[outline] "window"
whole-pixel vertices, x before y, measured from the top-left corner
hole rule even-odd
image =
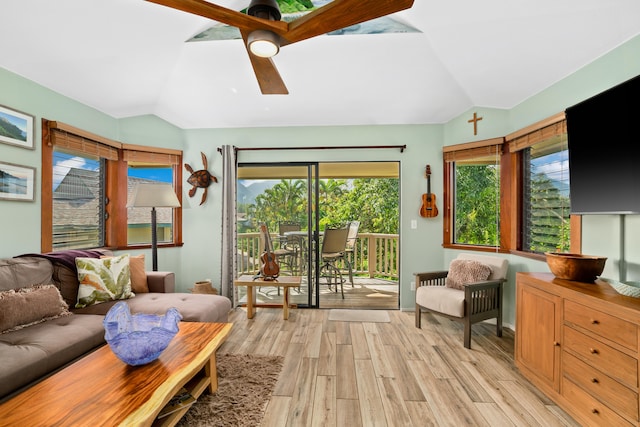
[[[135,149],[124,149],[123,157],[127,164],[127,180],[128,196],[132,193],[138,183],[173,183],[176,168],[180,167],[180,156],[168,153],[164,154],[146,150],[142,146]],[[127,207],[127,245],[150,244],[151,238],[150,209]],[[158,243],[172,243],[174,238],[174,209],[159,206],[156,210],[157,220],[156,238]]]
[[[519,250],[542,254],[549,251],[558,252],[570,252],[571,222],[569,192],[569,172],[566,122],[563,115],[550,119],[551,123],[531,129],[527,128],[513,135],[507,137],[510,152],[515,153],[522,169],[522,189],[521,228],[522,242]]]
[[[161,181],[173,184],[177,195],[181,194],[181,151],[149,147],[127,145],[98,136],[59,122],[43,120],[42,180],[42,252],[66,249],[79,249],[100,247],[123,248],[144,247],[150,244],[151,212],[141,212],[137,215],[129,214],[126,205],[130,193],[136,183],[142,181]],[[181,245],[181,209],[158,208],[158,240],[161,245]]]
[[[474,245],[482,247],[500,248],[500,214],[501,210],[500,201],[501,160],[503,139],[499,138],[458,146],[446,147],[444,152],[446,180],[451,191],[445,197],[445,225],[450,224],[445,229],[445,244],[464,245]]]
[[[91,248],[104,246],[105,191],[104,180],[105,159],[81,154],[73,154],[62,149],[54,148],[53,157],[53,250]]]
[[[566,121],[561,113],[502,138],[444,147],[445,180],[444,185],[444,247],[515,252],[535,258],[544,259],[544,251],[580,253],[581,220],[579,216],[570,215],[568,153]]]

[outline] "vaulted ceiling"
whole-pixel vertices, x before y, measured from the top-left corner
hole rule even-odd
[[[236,127],[444,123],[473,107],[512,108],[640,33],[640,0],[467,0],[447,1],[415,0],[413,7],[389,17],[418,31],[375,34],[322,35],[283,47],[273,59],[289,91],[289,95],[262,95],[241,39],[188,41],[217,23],[211,20],[141,0],[1,0],[0,66],[116,118],[153,114],[184,129]],[[250,0],[219,0],[213,3],[236,10],[244,9]]]

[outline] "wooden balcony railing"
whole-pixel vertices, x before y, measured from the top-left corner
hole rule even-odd
[[[364,275],[370,278],[387,278],[397,280],[399,269],[399,234],[359,233],[352,256],[353,274]],[[260,241],[260,232],[251,233],[238,233],[237,240],[238,255],[237,262],[238,274],[252,274],[260,269],[260,257],[264,248]],[[346,271],[346,265],[341,265]]]

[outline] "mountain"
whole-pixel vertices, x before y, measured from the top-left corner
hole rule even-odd
[[[6,136],[18,140],[22,141],[26,141],[26,137],[23,131],[19,128],[7,120],[6,118],[0,117],[0,136]]]
[[[237,184],[237,200],[239,204],[254,204],[257,196],[263,193],[267,189],[272,187],[280,181],[276,180],[254,181],[250,180],[239,180]]]

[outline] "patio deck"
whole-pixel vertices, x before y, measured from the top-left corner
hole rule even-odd
[[[337,292],[333,289],[329,290],[326,284],[320,284],[320,308],[381,309],[393,310],[399,308],[398,281],[361,277],[355,277],[353,286],[348,281],[344,285],[344,298],[343,300],[339,288]],[[282,294],[278,295],[277,287],[265,286],[257,289],[256,302],[267,303],[282,303]],[[300,291],[292,289],[290,293],[290,301],[294,304],[307,304],[308,294],[305,283]],[[245,293],[241,292],[241,302],[245,301]]]

